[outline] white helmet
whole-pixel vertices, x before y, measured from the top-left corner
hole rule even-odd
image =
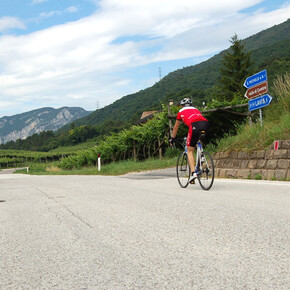
[[[183,106],[191,106],[192,104],[192,102],[190,98],[183,98],[185,99],[181,100],[180,104]]]

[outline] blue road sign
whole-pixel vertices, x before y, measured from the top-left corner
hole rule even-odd
[[[245,80],[244,85],[246,88],[250,88],[260,83],[267,81],[267,71],[265,70],[262,71],[249,77]]]
[[[268,106],[271,102],[273,97],[267,94],[260,97],[254,98],[256,99],[251,99],[248,104],[249,104],[249,111],[252,111],[257,109],[261,109],[263,107]]]

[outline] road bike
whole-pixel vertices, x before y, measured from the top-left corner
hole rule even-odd
[[[197,179],[200,185],[203,190],[208,190],[212,187],[214,180],[215,173],[214,168],[214,164],[213,160],[211,156],[208,152],[204,151],[203,148],[202,143],[200,139],[203,139],[205,135],[205,131],[201,131],[200,137],[197,143],[196,148],[196,159],[195,157],[196,165]],[[176,141],[183,146],[184,151],[178,156],[176,168],[177,177],[179,184],[182,188],[187,188],[191,174],[191,170],[188,161],[187,149],[186,140],[187,138],[185,137],[182,142]]]

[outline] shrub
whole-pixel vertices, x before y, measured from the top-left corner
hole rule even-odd
[[[165,152],[164,157],[169,158],[177,157],[181,152],[181,150],[173,147],[168,147]]]

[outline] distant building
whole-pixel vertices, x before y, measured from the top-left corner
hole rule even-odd
[[[140,119],[138,123],[146,123],[148,119],[151,119],[154,115],[154,114],[158,112],[159,111],[145,111],[147,112],[143,112]]]
[[[145,111],[147,112],[143,112],[141,118],[140,119],[146,118],[147,117],[151,115],[153,116],[157,111]]]

